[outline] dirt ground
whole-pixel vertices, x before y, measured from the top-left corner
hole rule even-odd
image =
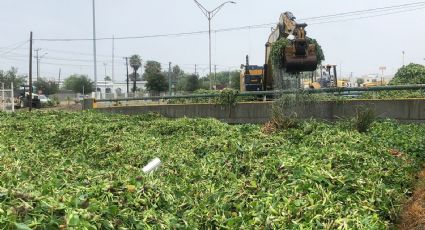
[[[418,182],[414,191],[413,195],[410,199],[405,205],[402,212],[400,221],[398,225],[398,229],[403,230],[425,230],[425,169],[418,174]]]
[[[61,102],[58,106],[54,107],[41,108],[40,110],[49,111],[53,110],[58,111],[66,111],[75,112],[82,111],[82,105],[81,103],[69,102]],[[27,111],[28,109],[29,108],[26,108],[22,109],[17,110],[19,111]]]

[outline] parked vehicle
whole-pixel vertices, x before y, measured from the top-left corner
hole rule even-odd
[[[46,104],[51,103],[51,99],[44,95],[38,95],[38,99],[39,99],[41,104]]]

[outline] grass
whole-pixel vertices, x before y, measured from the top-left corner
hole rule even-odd
[[[385,229],[395,225],[403,204],[412,193],[415,174],[423,162],[425,146],[425,125],[403,125],[390,121],[374,122],[367,133],[360,133],[344,123],[329,124],[311,121],[301,123],[295,128],[269,134],[262,133],[262,127],[255,125],[228,125],[213,119],[184,119],[170,120],[153,115],[137,116],[107,115],[90,112],[72,113],[48,111],[44,112],[9,114],[0,114],[0,226],[6,229],[185,229],[240,229]],[[161,168],[153,174],[147,175],[142,173],[141,168],[156,156],[164,162]],[[393,152],[403,152],[402,156],[394,156]]]

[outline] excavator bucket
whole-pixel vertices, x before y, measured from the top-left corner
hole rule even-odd
[[[317,69],[318,61],[316,53],[316,49],[315,45],[307,43],[306,39],[296,39],[290,45],[285,48],[284,56],[284,66],[287,72],[295,73],[299,72],[314,71]]]

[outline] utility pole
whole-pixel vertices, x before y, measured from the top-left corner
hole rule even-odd
[[[129,92],[129,78],[128,63],[128,57],[124,57],[124,58],[126,61],[126,81],[127,91],[127,95]]]
[[[386,70],[386,66],[382,66],[380,67],[379,68],[380,72],[381,70],[381,87],[383,85],[384,77],[384,71]]]
[[[2,84],[2,111],[5,111],[5,92],[4,83],[0,83]]]
[[[37,81],[41,80],[40,79],[40,62],[43,57],[47,54],[47,52],[40,56],[39,53],[39,51],[43,50],[39,48],[39,49],[34,50],[36,51],[36,54],[35,58],[36,56],[37,72]]]
[[[340,77],[342,78],[342,62],[340,62],[340,70],[339,73],[340,71],[339,76]]]
[[[32,51],[33,47],[33,33],[31,30],[30,35],[30,42],[29,59],[29,97],[28,101],[29,105],[29,111],[33,110],[32,109],[32,93],[33,89],[32,88],[32,62],[33,56]],[[24,98],[25,96],[25,89],[24,91]]]
[[[60,88],[61,72],[61,68],[59,69],[58,80],[58,88]]]
[[[111,79],[113,83],[115,79],[115,70],[114,65],[115,61],[114,63],[115,57],[115,39],[113,34],[112,39],[112,68]]]
[[[36,49],[35,51],[36,53],[36,57],[35,55],[36,59],[36,64],[37,68],[36,66],[37,72],[37,81],[39,81],[39,51],[42,49]]]
[[[95,4],[95,0],[92,0],[93,16],[93,54],[94,68],[94,72],[95,90],[95,98],[97,98],[97,60],[96,43],[96,23]]]
[[[105,73],[103,74],[105,74],[104,81],[104,91],[105,89],[104,93],[104,97],[106,100],[106,95],[107,91],[106,93],[107,83],[106,79],[107,75],[107,63],[103,63],[104,65],[104,69]]]
[[[168,73],[169,87],[169,96],[171,96],[172,88],[171,90],[172,85],[171,78],[171,67],[172,63],[170,61],[169,64],[169,69]]]
[[[231,76],[231,72],[230,67],[228,71],[229,84],[229,88],[233,87],[231,86],[232,82]]]
[[[194,0],[197,5],[201,10],[208,20],[209,26],[209,71],[210,85],[210,89],[212,89],[212,80],[211,82],[212,74],[212,68],[211,41],[211,21],[214,16],[219,12],[222,7],[228,3],[236,4],[236,2],[232,1],[227,1],[223,3],[214,9],[210,11],[208,10],[196,0]]]
[[[104,78],[106,79],[107,75],[107,63],[104,62],[103,64],[104,66]],[[105,81],[106,81],[106,80],[105,80]]]
[[[133,93],[133,97],[136,97],[136,93],[137,87],[136,88],[137,73],[137,69],[134,69],[133,82],[133,91],[132,89]]]
[[[213,89],[217,89],[216,80],[217,69],[217,65],[214,65],[214,80]]]

